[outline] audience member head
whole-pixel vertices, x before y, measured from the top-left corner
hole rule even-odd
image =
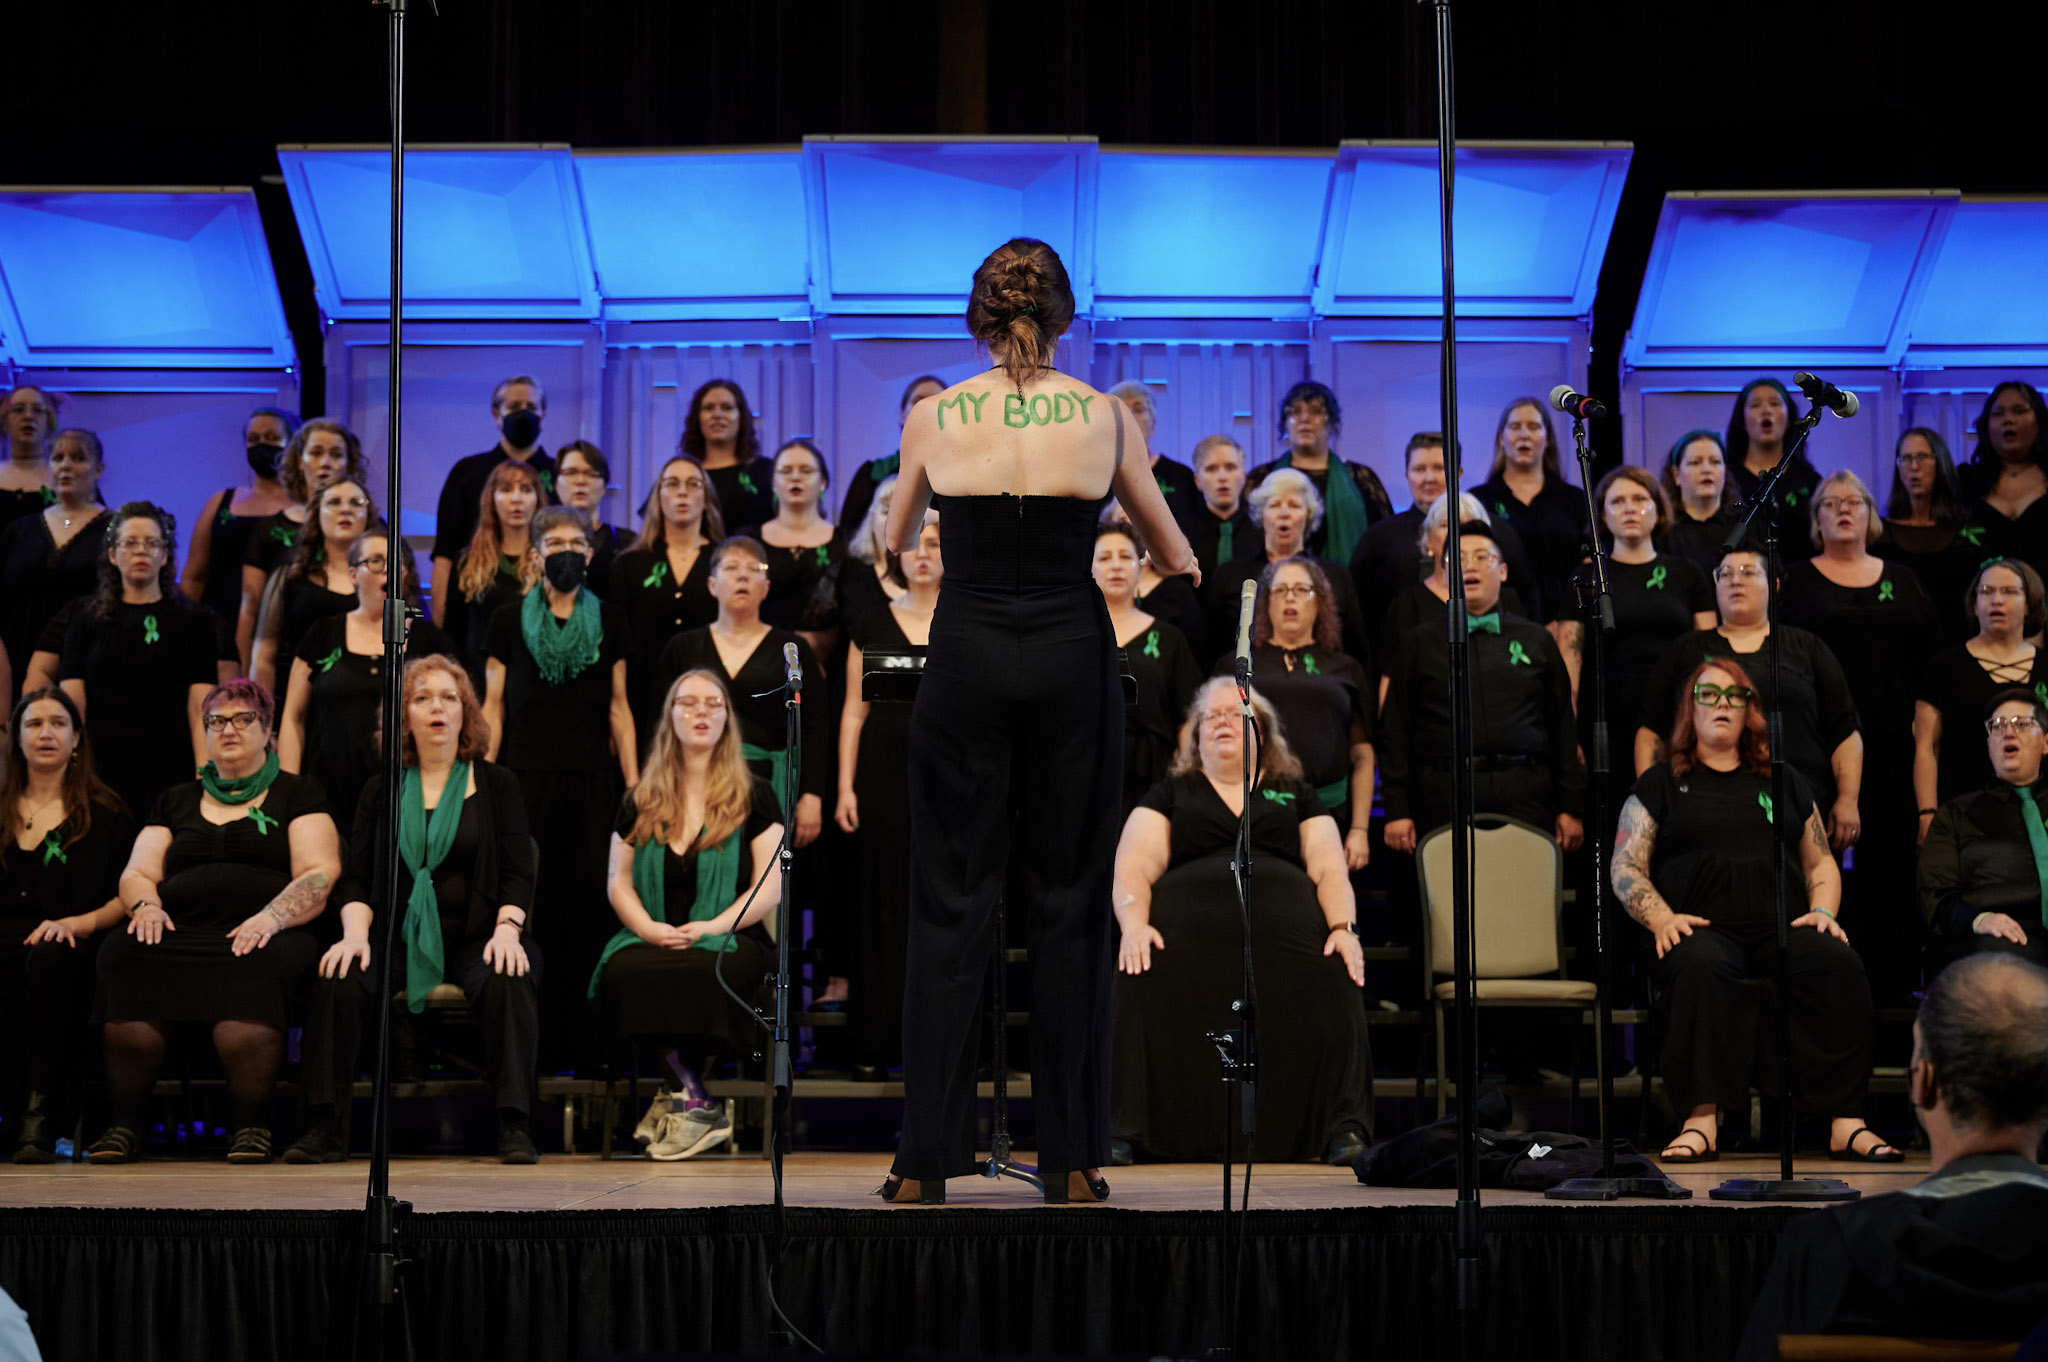
[[[1743,466],[1753,443],[1761,447],[1780,451],[1790,425],[1802,418],[1801,410],[1784,385],[1775,378],[1759,377],[1745,386],[1735,398],[1724,439],[1726,456],[1731,467]]]
[[[750,623],[757,619],[769,587],[767,556],[764,546],[756,538],[736,534],[720,541],[712,551],[709,565],[710,593],[718,603],[721,621],[729,625],[737,621]]]
[[[90,613],[96,621],[111,619],[114,605],[132,593],[138,602],[183,600],[176,583],[176,519],[167,511],[145,500],[122,504],[108,519],[103,559],[98,569],[97,587]]]
[[[323,417],[308,420],[295,431],[285,449],[278,475],[286,494],[296,503],[307,503],[313,490],[338,477],[351,477],[367,488],[367,473],[358,439],[343,423]]]
[[[317,487],[309,501],[307,519],[299,534],[297,550],[286,571],[289,576],[323,579],[328,562],[345,562],[348,549],[359,536],[379,523],[378,511],[364,483],[343,475]]]
[[[2020,686],[2009,686],[1996,691],[1987,706],[1985,722],[1988,754],[1997,779],[2016,787],[2031,787],[2039,781],[2044,754],[2048,756],[2048,708],[2033,690]]]
[[[446,654],[430,654],[407,663],[404,674],[406,721],[401,747],[402,763],[409,768],[429,762],[437,768],[456,760],[474,764],[485,759],[491,737],[482,704],[462,663]]]
[[[1298,554],[1267,565],[1260,574],[1258,597],[1254,613],[1253,642],[1260,646],[1272,645],[1291,650],[1314,646],[1328,653],[1341,650],[1341,616],[1328,579],[1317,560]]]
[[[297,414],[277,407],[260,407],[253,410],[245,422],[243,431],[246,458],[253,476],[259,480],[274,479],[278,476],[285,448],[300,426]]]
[[[35,784],[56,780],[61,788],[63,836],[58,845],[68,848],[90,831],[92,804],[123,810],[122,801],[97,777],[83,721],[75,702],[58,687],[42,687],[28,691],[13,708],[8,729],[4,769],[0,769],[0,861],[10,856],[43,855],[40,849],[22,853],[17,844],[24,829],[19,803]],[[46,821],[38,810],[34,830],[47,827],[53,836],[60,823]]]
[[[1092,575],[1112,611],[1131,608],[1138,592],[1143,551],[1135,531],[1126,521],[1105,521],[1098,526],[1092,563]]]
[[[1995,558],[1984,564],[1974,576],[1964,598],[1965,610],[1977,620],[1979,635],[2013,642],[2042,632],[2044,611],[2044,587],[2042,578],[2028,563],[2016,558]]]
[[[212,687],[201,700],[201,714],[209,756],[218,773],[235,779],[255,772],[264,762],[271,739],[275,708],[271,692],[259,683],[247,678],[237,678]]]
[[[637,847],[653,839],[672,846],[684,842],[691,830],[684,824],[693,774],[702,803],[703,836],[694,845],[705,848],[718,846],[744,824],[749,812],[753,778],[744,759],[738,725],[732,718],[730,694],[723,679],[707,668],[686,671],[668,687],[638,784],[632,792],[637,814],[627,841]]]
[[[1152,393],[1145,383],[1134,381],[1128,381],[1115,385],[1108,395],[1124,403],[1136,420],[1139,430],[1148,447],[1153,439],[1157,426],[1157,410]]]
[[[1232,677],[1210,677],[1196,690],[1179,730],[1177,745],[1168,775],[1182,775],[1203,771],[1219,779],[1242,771],[1243,753],[1242,712]],[[1250,693],[1259,768],[1258,779],[1303,778],[1303,768],[1286,737],[1281,719],[1272,705],[1255,686]]]
[[[1195,445],[1192,458],[1196,483],[1210,511],[1222,517],[1234,516],[1240,507],[1246,478],[1246,456],[1242,446],[1231,436],[1219,433],[1206,436]]]
[[[95,432],[78,428],[65,428],[58,431],[49,443],[50,482],[52,490],[61,504],[80,507],[97,503],[101,498],[100,483],[104,468],[104,453],[102,443]]]
[[[499,570],[501,556],[524,538],[525,546],[518,559],[523,592],[541,579],[541,562],[531,531],[533,520],[546,500],[539,474],[529,463],[507,459],[492,469],[481,491],[476,529],[457,569],[457,588],[467,600],[475,601],[490,587]]]
[[[1547,481],[1564,481],[1549,404],[1537,397],[1517,397],[1504,406],[1497,425],[1495,452],[1488,479],[1500,477],[1507,471],[1528,474],[1540,471]]]
[[[1714,571],[1718,617],[1722,626],[1752,628],[1765,624],[1770,587],[1764,555],[1758,550],[1747,546],[1724,551]]]
[[[53,433],[56,429],[58,400],[40,387],[23,384],[10,389],[0,412],[4,416],[11,457],[17,461],[37,462],[48,456]]]
[[[899,427],[907,422],[908,415],[917,403],[928,397],[937,396],[945,391],[947,384],[935,375],[925,374],[912,379],[904,388],[899,404]]]
[[[687,412],[679,452],[702,464],[712,449],[729,450],[736,461],[743,464],[758,456],[760,444],[753,417],[743,391],[732,379],[716,378],[701,384],[693,394]]]
[[[1424,430],[1411,436],[1404,452],[1404,474],[1411,499],[1411,507],[1427,512],[1442,496],[1447,486],[1447,463],[1442,433]]]
[[[1458,569],[1467,608],[1470,613],[1480,615],[1492,613],[1498,607],[1502,590],[1508,578],[1508,570],[1491,525],[1483,520],[1461,521]],[[1447,576],[1452,566],[1449,560],[1450,547],[1447,534],[1439,556]]]
[[[848,550],[852,557],[872,565],[886,563],[888,555],[888,547],[885,542],[888,510],[897,482],[897,476],[892,474],[877,484],[867,513],[856,530]]]
[[[2006,953],[1980,953],[1958,960],[1929,982],[1917,1012],[1908,1087],[1916,1115],[1928,1130],[1938,1169],[1960,1154],[2004,1149],[2033,1159],[2048,1123],[2048,972],[2022,958]]]
[[[574,440],[555,452],[555,476],[556,492],[562,504],[583,510],[594,525],[600,522],[599,509],[608,489],[610,477],[609,463],[602,451],[590,441]]]
[[[509,452],[531,451],[538,446],[547,404],[545,392],[539,381],[530,375],[518,375],[503,380],[494,387],[491,400],[491,411],[501,435],[501,446]]]
[[[1012,386],[1019,389],[1039,373],[1054,368],[1057,342],[1073,323],[1075,303],[1067,272],[1058,254],[1043,241],[1019,236],[992,251],[975,271],[966,311],[969,336],[986,347]]]
[[[1740,504],[1740,497],[1728,472],[1728,457],[1721,433],[1704,429],[1696,429],[1683,434],[1668,450],[1661,481],[1675,515],[1689,507],[1705,513],[1697,518],[1705,518],[1719,511],[1732,513]]]
[[[594,555],[591,520],[584,511],[570,506],[543,507],[535,516],[531,528],[531,540],[541,558],[544,578],[552,591],[566,595],[575,595],[583,588],[589,564]]]
[[[1327,453],[1341,429],[1341,410],[1334,390],[1316,380],[1303,380],[1294,384],[1283,397],[1279,406],[1279,432],[1289,451],[1316,457]]]
[[[356,584],[359,610],[371,615],[378,615],[383,608],[393,562],[399,568],[401,599],[415,604],[419,596],[419,582],[411,551],[401,539],[394,553],[387,526],[380,524],[361,534],[348,546],[346,558],[351,580]]]
[[[1663,488],[1655,477],[1643,468],[1623,464],[1604,475],[1596,486],[1595,502],[1600,509],[1602,528],[1618,544],[1645,544],[1669,526],[1672,512]]]
[[[773,461],[773,486],[779,516],[786,512],[799,513],[819,508],[831,481],[829,467],[821,449],[809,437],[797,436],[785,441],[775,453]]]
[[[1304,552],[1307,538],[1322,523],[1324,512],[1323,498],[1309,478],[1298,470],[1284,467],[1269,474],[1249,495],[1248,504],[1252,521],[1261,527],[1268,556],[1290,556]]]
[[[1426,513],[1417,540],[1418,549],[1434,571],[1440,569],[1443,544],[1448,534],[1447,519],[1453,500],[1439,496]],[[1468,492],[1461,492],[1455,500],[1460,513],[1460,523],[1475,522],[1491,526],[1491,518],[1478,497]]]
[[[1901,434],[1895,447],[1894,474],[1885,514],[1888,519],[1901,520],[1913,517],[1916,502],[1927,504],[1928,514],[1935,525],[1960,525],[1966,518],[1964,496],[1951,452],[1942,435],[1927,427],[1912,427]]]
[[[1882,536],[1883,526],[1876,500],[1868,487],[1856,473],[1843,468],[1827,476],[1818,486],[1809,505],[1810,537],[1814,548],[1823,551],[1830,543],[1864,554]]]
[[[1758,694],[1746,670],[1731,659],[1709,659],[1693,669],[1680,691],[1669,740],[1668,761],[1673,775],[1683,778],[1695,765],[1704,764],[1716,770],[1714,757],[1736,756],[1736,768],[1751,775],[1770,776],[1768,731]]]
[[[1989,394],[1975,424],[1976,443],[1970,460],[1973,465],[1992,472],[2005,465],[2029,463],[2048,468],[2048,406],[2035,386],[2017,379],[1999,383]]]

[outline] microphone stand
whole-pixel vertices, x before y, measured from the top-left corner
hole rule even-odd
[[[790,957],[795,817],[801,759],[802,673],[792,664],[786,671],[783,819],[785,831],[778,854],[780,894],[776,912],[776,966],[772,981],[773,1005],[769,1059],[772,1092],[770,1153],[772,1189],[771,1246],[769,1259],[771,1322],[769,1337],[773,1348],[793,1347],[793,1334],[774,1299],[773,1276],[782,1259],[785,1243],[784,1165],[792,1140],[793,1047],[790,1009],[792,982]]]
[[[1610,736],[1604,663],[1606,643],[1615,627],[1607,550],[1602,544],[1599,509],[1595,502],[1592,458],[1583,415],[1573,413],[1573,432],[1582,493],[1586,501],[1591,530],[1591,581],[1579,578],[1580,606],[1589,636],[1590,688],[1582,680],[1581,703],[1590,702],[1594,719],[1591,758],[1589,844],[1592,874],[1591,894],[1597,979],[1595,1023],[1599,1040],[1598,1113],[1603,1163],[1600,1177],[1571,1179],[1544,1192],[1548,1199],[1611,1201],[1626,1195],[1671,1200],[1691,1199],[1692,1192],[1663,1177],[1625,1178],[1616,1176],[1613,1120],[1612,1041],[1612,963],[1608,942],[1606,845],[1609,825]]]
[[[1819,1202],[1856,1200],[1861,1193],[1841,1179],[1823,1177],[1797,1178],[1794,1173],[1796,1115],[1790,1039],[1789,912],[1785,894],[1787,825],[1790,814],[1784,753],[1778,584],[1779,485],[1794,465],[1812,429],[1819,423],[1826,408],[1814,401],[1808,413],[1793,423],[1780,461],[1759,486],[1742,519],[1725,541],[1726,548],[1740,546],[1753,523],[1762,518],[1769,627],[1765,643],[1770,686],[1768,737],[1771,749],[1773,897],[1777,950],[1777,1013],[1776,1042],[1780,1071],[1780,1174],[1777,1179],[1731,1178],[1709,1192],[1710,1199],[1755,1202]]]

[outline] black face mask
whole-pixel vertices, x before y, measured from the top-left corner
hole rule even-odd
[[[588,564],[583,554],[577,551],[563,551],[547,555],[544,560],[544,573],[549,585],[559,592],[570,593],[581,587],[586,577]]]
[[[523,449],[532,447],[538,439],[542,424],[541,414],[536,411],[521,409],[504,412],[500,420],[501,431],[506,441],[511,447]]]
[[[247,445],[246,456],[252,472],[259,478],[276,477],[284,448],[279,445],[261,442]]]

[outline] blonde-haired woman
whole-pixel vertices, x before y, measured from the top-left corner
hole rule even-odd
[[[753,1014],[732,1002],[713,975],[722,953],[724,982],[742,997],[750,996],[768,971],[772,943],[763,927],[780,904],[781,882],[774,870],[783,828],[773,790],[748,770],[725,683],[708,669],[692,669],[669,685],[641,780],[620,805],[610,844],[609,899],[622,927],[606,947],[587,986],[612,1035],[653,1035],[728,1051],[751,1047],[757,1039]],[[730,1125],[720,1106],[710,1102],[694,1070],[669,1055],[679,1086],[670,1113],[660,1123],[648,1155],[664,1162],[692,1157],[730,1138]]]
[[[480,495],[477,529],[455,565],[452,584],[442,616],[444,629],[461,650],[460,657],[479,690],[485,685],[486,632],[492,616],[501,606],[520,602],[542,577],[542,561],[532,534],[533,519],[547,502],[540,474],[529,464],[509,459],[493,468]]]
[[[854,563],[848,565],[840,577],[841,628],[850,633],[860,620],[898,600],[907,588],[902,574],[891,562],[892,557],[884,541],[889,509],[898,481],[892,473],[875,486],[867,513],[852,533],[847,552]]]
[[[1184,721],[1172,770],[1129,814],[1117,852],[1113,903],[1121,933],[1115,991],[1112,1072],[1112,1130],[1116,1139],[1158,1158],[1212,1160],[1223,1153],[1213,1118],[1215,1055],[1202,1033],[1231,1026],[1231,1003],[1240,990],[1241,920],[1230,865],[1243,807],[1242,715],[1231,679],[1214,678],[1198,689]],[[1365,1147],[1370,1119],[1370,1052],[1358,991],[1363,981],[1363,955],[1355,930],[1356,907],[1337,821],[1305,779],[1276,710],[1254,689],[1253,706],[1261,737],[1260,766],[1252,782],[1252,832],[1261,919],[1253,950],[1262,993],[1288,1002],[1261,1015],[1261,1157],[1280,1161],[1317,1158],[1345,1165]]]

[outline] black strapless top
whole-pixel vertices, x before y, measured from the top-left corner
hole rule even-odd
[[[1073,497],[990,495],[955,497],[934,494],[932,504],[940,515],[946,586],[1008,591],[1093,584],[1092,565],[1098,516],[1107,498],[1088,500]]]

